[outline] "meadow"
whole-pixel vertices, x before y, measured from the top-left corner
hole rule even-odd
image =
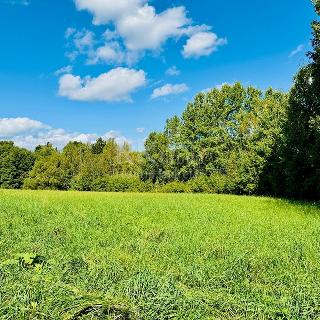
[[[320,210],[317,205],[267,198],[219,195],[94,193],[42,191],[12,191],[0,190],[0,319],[195,319],[320,319]]]

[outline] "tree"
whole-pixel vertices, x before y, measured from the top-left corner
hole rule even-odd
[[[2,141],[4,142],[0,142],[0,188],[4,188],[17,189],[22,187],[23,181],[27,174],[31,170],[35,160],[34,155],[29,151],[25,149],[14,146],[13,142]]]
[[[118,165],[118,173],[123,174],[128,174],[135,175],[139,176],[141,173],[141,163],[142,159],[141,157],[141,153],[132,151],[130,145],[126,142],[119,148],[119,153],[117,157]]]
[[[312,24],[313,34],[313,41],[312,39],[313,50],[308,55],[311,59],[310,64],[304,67],[297,73],[293,87],[290,93],[289,103],[288,120],[286,127],[286,146],[284,150],[286,182],[286,187],[285,194],[292,197],[318,199],[320,199],[320,93],[320,22],[315,20]],[[319,1],[315,1],[315,8],[318,15],[320,14],[320,5]]]
[[[116,139],[108,139],[101,155],[101,157],[104,174],[109,175],[113,175],[117,173],[118,173],[119,169],[118,157],[120,152],[120,149],[118,145],[115,140]]]
[[[167,179],[185,181],[198,176],[204,176],[208,177],[220,175],[223,180],[228,179],[233,187],[232,191],[238,193],[249,193],[258,192],[265,187],[273,172],[272,167],[267,170],[267,160],[274,154],[274,162],[280,161],[279,156],[275,149],[282,138],[283,124],[285,123],[287,106],[287,94],[270,89],[264,92],[252,87],[245,88],[239,82],[234,85],[225,85],[220,89],[214,89],[207,93],[200,93],[187,107],[180,118],[176,116],[168,120],[165,130],[164,136],[151,134],[146,144],[146,155],[148,171],[157,172],[166,172]]]
[[[35,163],[32,169],[24,181],[24,189],[45,190],[68,190],[68,180],[65,172],[62,165],[63,159],[62,155],[56,150],[49,153],[45,152],[37,156]]]
[[[52,144],[48,142],[46,145],[39,145],[35,148],[35,152],[34,153],[36,157],[37,158],[41,157],[45,157],[49,156],[53,154],[57,151],[53,146]]]
[[[106,145],[106,140],[105,142],[102,138],[98,138],[96,142],[95,143],[91,145],[91,149],[93,154],[101,154],[103,152],[104,148]]]
[[[151,180],[154,182],[167,182],[172,180],[172,168],[170,168],[172,154],[169,148],[169,140],[167,136],[162,133],[154,132],[150,134],[145,143],[145,150],[142,168],[142,180]]]
[[[81,142],[69,142],[64,148],[62,152],[62,163],[61,165],[64,171],[66,178],[69,182],[70,186],[71,181],[76,175],[80,173],[82,169],[85,164],[88,157],[91,158],[91,154],[89,146]]]

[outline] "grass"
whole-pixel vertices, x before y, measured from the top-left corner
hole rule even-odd
[[[320,209],[316,206],[266,198],[209,195],[165,194],[107,194],[99,193],[9,191],[1,190],[0,195],[0,319],[241,319],[320,319]]]

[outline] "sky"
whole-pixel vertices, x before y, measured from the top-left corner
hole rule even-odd
[[[239,1],[201,0],[151,0],[0,0],[0,140],[12,140],[18,145],[30,149],[49,141],[60,149],[70,141],[92,142],[100,136],[104,138],[114,138],[120,143],[127,141],[137,150],[143,150],[143,142],[150,132],[163,129],[168,118],[182,113],[186,105],[198,92],[237,81],[263,89],[271,87],[286,91],[290,89],[294,75],[300,67],[308,62],[305,54],[310,48],[311,29],[309,24],[316,17],[310,0],[269,0],[265,1],[249,0]]]

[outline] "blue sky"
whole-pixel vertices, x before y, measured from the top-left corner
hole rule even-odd
[[[19,145],[31,148],[48,140],[60,148],[70,140],[93,141],[97,136],[114,137],[120,142],[126,139],[137,149],[142,149],[144,139],[152,130],[162,130],[167,118],[182,112],[187,102],[191,100],[198,91],[237,81],[263,89],[270,86],[288,91],[297,68],[306,63],[305,52],[309,49],[310,23],[315,17],[310,0],[227,1],[209,0],[196,1],[192,0],[116,0],[15,0],[0,0],[0,37],[2,43],[0,53],[0,139],[12,139]]]

